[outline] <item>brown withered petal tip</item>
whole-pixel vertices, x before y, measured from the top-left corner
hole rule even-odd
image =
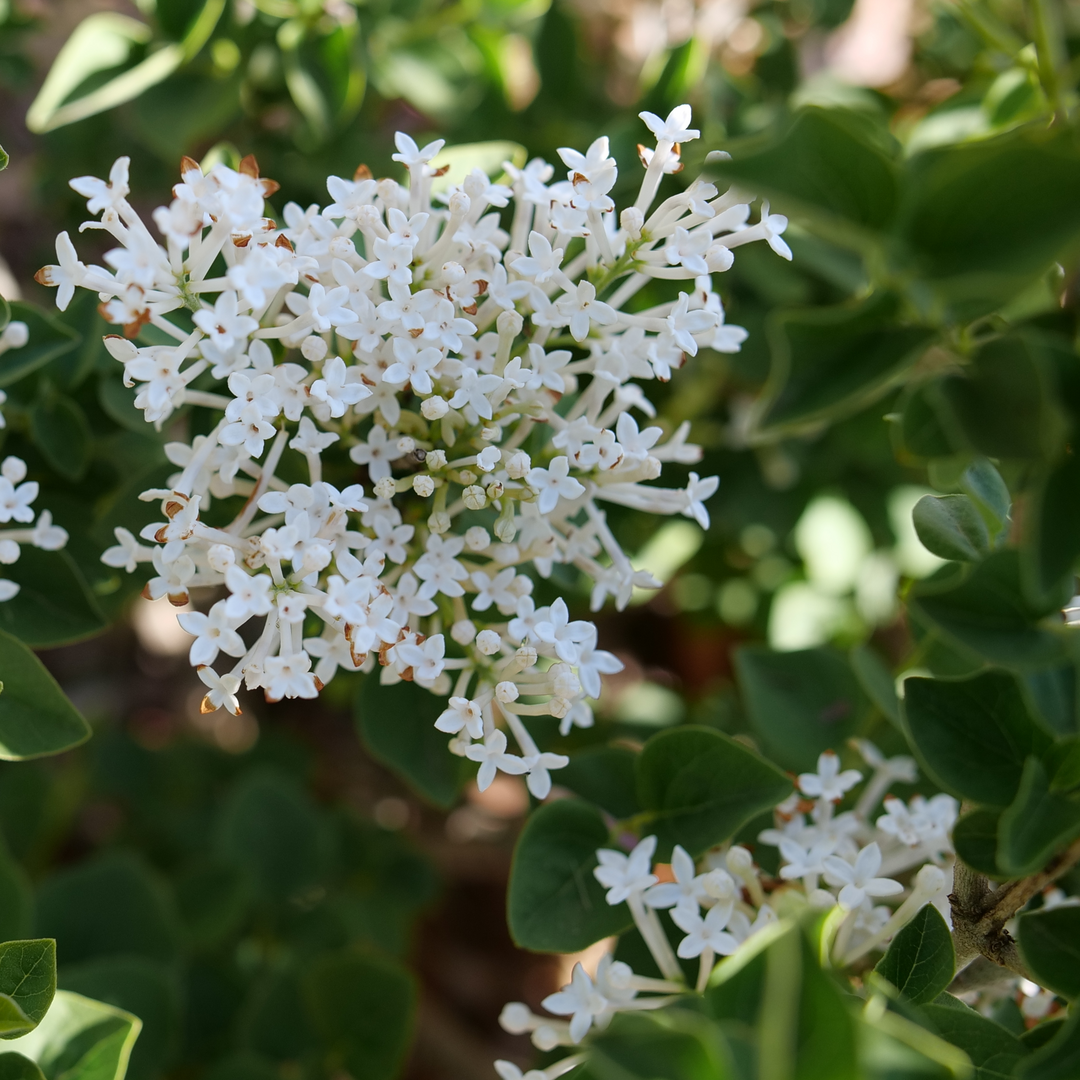
[[[209,695],[205,695],[200,704],[200,714],[209,714],[217,711],[217,707],[211,704],[209,700]]]
[[[433,171],[432,177],[440,177],[445,175],[450,169],[451,165],[445,165]]]
[[[252,239],[250,235],[246,235],[242,236],[233,236],[232,241],[234,247],[241,248],[247,247]]]
[[[356,181],[370,179],[374,176],[371,170],[366,164],[360,163],[354,172],[353,180]]]
[[[47,286],[51,284],[51,276],[49,272],[51,268],[47,266],[39,269],[34,275],[34,280],[39,284]]]
[[[177,607],[181,607],[187,604],[189,600],[189,595],[185,591],[184,593],[174,594],[168,594],[169,603]]]
[[[253,154],[247,154],[239,163],[238,171],[242,174],[254,178],[259,178],[259,168],[257,160]]]
[[[197,161],[186,155],[181,158],[180,168],[181,176],[190,171],[202,171]]]
[[[275,241],[275,246],[287,248],[288,250],[293,251],[294,249],[292,244],[288,238],[283,234],[280,234]]]
[[[277,181],[264,177],[261,181],[263,198],[268,198],[280,190],[280,185]]]

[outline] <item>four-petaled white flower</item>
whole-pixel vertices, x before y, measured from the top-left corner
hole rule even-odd
[[[656,848],[657,836],[649,836],[640,841],[629,855],[610,849],[597,850],[598,865],[593,872],[597,881],[608,890],[606,900],[609,905],[615,905],[623,902],[633,893],[643,892],[657,883],[657,877],[651,872],[652,858]]]
[[[882,855],[878,842],[872,842],[860,851],[853,864],[837,856],[828,856],[823,861],[826,880],[834,886],[842,886],[837,900],[844,910],[850,911],[860,906],[867,897],[880,897],[894,895],[903,891],[902,883],[894,880],[876,876],[882,865]]]
[[[466,757],[480,764],[477,777],[477,786],[481,792],[487,789],[495,778],[496,772],[500,770],[512,775],[522,775],[528,768],[521,757],[507,753],[507,740],[503,731],[496,729],[486,737],[483,743],[473,743],[466,751]]]
[[[798,776],[798,785],[803,794],[813,798],[820,798],[833,802],[840,801],[846,792],[856,785],[862,778],[862,774],[856,770],[840,770],[840,760],[833,751],[825,751],[818,758],[816,773],[803,773]]]

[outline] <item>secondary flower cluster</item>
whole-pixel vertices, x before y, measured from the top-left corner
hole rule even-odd
[[[62,549],[68,541],[68,533],[62,528],[53,524],[51,512],[43,509],[36,517],[32,505],[39,493],[38,481],[26,481],[27,467],[23,460],[15,456],[7,456],[0,464],[0,524],[6,525],[13,522],[27,527],[0,529],[0,564],[11,565],[20,558],[21,544],[29,544],[40,549],[52,551]],[[29,339],[28,326],[22,321],[10,321],[0,334],[0,354],[24,347]],[[18,594],[21,585],[9,579],[0,578],[0,602],[8,601]],[[6,394],[0,390],[0,406],[7,400]],[[0,413],[0,430],[6,426],[5,418]]]
[[[535,1015],[522,1003],[507,1004],[500,1021],[512,1033],[529,1033],[539,1050],[579,1044],[593,1026],[603,1028],[618,1011],[661,1008],[688,990],[679,959],[700,958],[696,990],[704,991],[718,957],[733,956],[744,942],[779,919],[779,914],[807,907],[835,911],[831,952],[837,966],[850,965],[872,950],[882,948],[927,902],[936,904],[947,920],[952,860],[951,831],[959,810],[955,799],[942,793],[928,800],[916,795],[908,804],[887,794],[892,783],[917,780],[915,761],[903,756],[887,759],[872,743],[857,739],[856,746],[873,772],[851,810],[835,813],[836,804],[864,778],[858,770],[841,770],[838,757],[830,751],[820,755],[816,772],[799,775],[796,791],[775,810],[775,826],[759,834],[761,843],[779,846],[783,861],[777,877],[766,876],[745,846],[733,845],[708,851],[698,863],[678,844],[668,864],[653,864],[658,838],[648,835],[628,852],[601,848],[594,873],[611,905],[625,903],[663,978],[637,977],[626,964],[606,955],[592,978],[578,963],[568,986],[544,999],[543,1008],[570,1021]],[[664,909],[684,937],[673,951],[658,913]],[[874,898],[903,896],[896,909],[873,904]],[[555,1077],[565,1062],[584,1060],[578,1053],[560,1061],[542,1075]],[[496,1063],[502,1077],[513,1080],[511,1064]],[[894,879],[919,868],[906,886]],[[883,800],[885,812],[872,821]]]
[[[622,607],[636,587],[656,586],[649,574],[635,569],[606,522],[605,503],[709,522],[704,504],[719,483],[691,472],[684,487],[656,485],[665,463],[692,465],[700,456],[684,425],[665,439],[639,383],[665,379],[700,347],[735,352],[746,332],[728,324],[710,274],[729,268],[736,246],[763,239],[786,258],[785,220],[767,210],[751,225],[749,197],[699,179],[654,207],[661,180],[681,169],[680,144],[698,136],[683,105],[664,118],[641,114],[657,139],[655,149],[640,148],[644,177],[635,201],[616,217],[611,194],[619,173],[605,137],[584,152],[560,149],[566,180],[542,159],[506,169],[511,184],[496,183],[476,168],[458,184],[440,190],[439,140],[422,147],[400,133],[394,158],[408,170],[407,187],[359,168],[352,178],[330,177],[328,206],[285,205],[282,226],[262,215],[276,183],[259,177],[255,159],[204,171],[187,158],[171,203],[153,212],[158,240],[129,203],[128,159],[117,160],[107,181],[85,176],[70,182],[100,218],[83,224],[116,240],[99,267],[81,262],[66,232],[57,238],[58,263],[38,272],[64,309],[77,286],[99,292],[104,317],[124,330],[105,339],[147,421],[159,427],[185,406],[202,407],[214,415],[206,433],[165,447],[177,470],[166,488],[145,493],[163,512],[136,537],[121,528],[103,560],[118,569],[153,563],[147,595],[184,605],[192,588],[224,586],[228,597],[180,621],[195,638],[190,657],[208,689],[203,708],[238,710],[238,687],[262,688],[267,698],[312,697],[338,670],[381,668],[384,683],[407,678],[450,698],[437,726],[452,736],[451,750],[479,762],[481,788],[500,770],[526,775],[533,794],[543,797],[563,756],[540,753],[519,717],[552,714],[568,729],[593,723],[589,703],[620,662],[599,649],[594,625],[570,619],[565,601],[537,605],[529,566],[547,578],[556,564],[571,564],[591,579],[594,610],[611,594]],[[676,299],[630,311],[641,288],[656,279],[686,282]],[[239,507],[231,521],[204,521],[213,501],[232,499]],[[509,753],[505,726],[521,753]]]

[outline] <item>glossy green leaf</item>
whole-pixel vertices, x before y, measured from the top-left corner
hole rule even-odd
[[[762,433],[773,434],[836,418],[864,407],[885,392],[899,373],[914,362],[933,335],[932,329],[898,325],[899,301],[893,293],[880,293],[851,304],[782,313],[773,318],[768,331],[773,361],[765,391],[766,401],[759,424]]]
[[[1040,621],[1063,606],[1069,597],[1064,593],[1035,602],[1025,594],[1018,551],[1013,550],[996,551],[969,569],[941,572],[912,588],[908,609],[921,623],[938,628],[947,639],[986,660],[1012,668],[1047,666],[1063,659],[1063,637],[1040,625]]]
[[[163,961],[173,961],[177,952],[179,926],[171,898],[159,881],[142,860],[129,854],[113,851],[58,872],[43,881],[37,890],[36,932],[55,937],[65,965],[106,955],[133,954]]]
[[[141,1029],[141,1022],[136,1016],[114,1007],[60,989],[42,1023],[32,1032],[11,1042],[7,1048],[35,1061],[50,1080],[124,1080],[131,1052]]]
[[[284,902],[316,886],[324,874],[327,858],[327,838],[318,814],[307,795],[290,779],[278,773],[259,770],[246,775],[226,802],[219,821],[218,850],[222,858],[247,870],[261,898],[274,902]]]
[[[414,790],[436,805],[446,808],[455,802],[465,775],[461,760],[447,751],[448,736],[434,728],[434,723],[445,707],[443,700],[413,682],[402,682],[392,686],[383,686],[376,672],[363,679],[356,701],[356,715],[360,736],[373,755],[407,781]]]
[[[636,763],[638,800],[649,816],[643,828],[658,835],[661,858],[676,844],[680,844],[694,856],[730,838],[743,825],[764,810],[770,809],[791,793],[791,780],[781,770],[734,739],[708,728],[683,726],[656,734],[647,741]]]
[[[1025,963],[1038,982],[1063,997],[1070,999],[1080,996],[1080,907],[1062,906],[1024,914],[1019,917],[1017,937]]]
[[[858,731],[870,712],[870,703],[844,656],[835,650],[823,648],[781,653],[758,646],[744,646],[735,653],[735,667],[751,724],[769,757],[783,767],[795,771],[813,769],[821,751],[839,748]]]
[[[390,1080],[397,1075],[410,1045],[417,999],[417,988],[413,976],[404,968],[392,961],[357,952],[323,956],[307,968],[302,980],[303,993],[311,1023],[333,1061],[340,1063],[350,1074],[375,1080]]]
[[[559,784],[618,818],[630,818],[641,809],[635,792],[636,780],[635,769],[638,753],[623,746],[601,746],[583,750],[570,756],[569,764],[558,772],[557,779]]]
[[[36,402],[29,414],[31,438],[51,467],[68,480],[77,481],[82,477],[89,465],[92,441],[90,427],[82,408],[68,396],[55,395]]]
[[[778,200],[778,208],[790,207],[835,226],[860,230],[880,230],[888,227],[897,206],[897,179],[891,142],[873,123],[851,112],[808,107],[797,114],[790,126],[777,138],[770,136],[764,145],[752,144],[737,148],[732,160],[715,166],[722,179]]]
[[[989,310],[1015,293],[1022,284],[1045,269],[1080,230],[1080,210],[1072,196],[1080,180],[1080,156],[1071,132],[1031,129],[991,139],[958,144],[921,153],[906,164],[899,216],[899,232],[914,255],[919,273],[935,282],[950,301],[974,301],[971,312]],[[1054,228],[1044,227],[1052,219]]]
[[[1028,672],[1022,675],[1023,688],[1028,698],[1033,716],[1040,722],[1048,733],[1054,736],[1074,736],[1078,730],[1077,702],[1079,692],[1076,667],[1072,663]]]
[[[985,809],[975,809],[963,815],[954,826],[953,841],[958,857],[974,869],[991,877],[1004,877],[997,864],[997,849],[1001,812]]]
[[[0,1038],[13,1039],[31,1032],[46,1015],[56,991],[56,940],[46,939],[10,941],[0,945]]]
[[[1015,797],[1028,754],[1044,752],[1050,741],[1032,719],[1015,678],[1005,672],[991,671],[966,680],[946,680],[912,677],[905,681],[904,719],[912,743],[926,769],[943,787],[966,799],[991,806],[1006,806]]]
[[[1025,1055],[1025,1049],[1018,1039],[1002,1027],[947,995],[942,995],[937,1002],[923,1006],[923,1014],[942,1037],[965,1052],[975,1067],[972,1080],[1003,1080],[1012,1076],[1017,1065]]]
[[[976,562],[990,552],[990,536],[984,520],[972,501],[965,495],[927,496],[920,499],[913,511],[913,520],[919,539],[928,550],[944,559]]]
[[[60,987],[138,1015],[142,1023],[140,1036],[132,1051],[126,1080],[150,1080],[159,1076],[175,1059],[181,1036],[183,1002],[179,980],[171,966],[141,956],[109,956],[61,967],[59,979]]]
[[[895,986],[906,999],[916,1004],[923,1004],[931,1001],[947,988],[955,973],[955,956],[951,933],[943,918],[933,905],[927,903],[894,938],[885,955],[875,967],[875,971]]]
[[[46,551],[24,544],[17,563],[4,567],[3,575],[20,585],[19,593],[0,606],[0,628],[33,648],[46,648],[76,642],[105,630],[106,621],[89,589],[81,571],[68,550]]]
[[[90,729],[41,662],[25,645],[10,634],[0,631],[0,673],[4,687],[0,695],[0,760],[19,760],[61,753],[81,744],[90,736]]]
[[[608,906],[604,890],[592,875],[597,863],[596,850],[611,846],[608,830],[598,810],[588,804],[568,799],[543,805],[531,814],[518,839],[511,869],[507,905],[509,930],[517,946],[535,951],[564,952],[580,951],[597,941],[627,929],[632,921],[625,904]]]
[[[0,145],[0,172],[7,167],[9,163],[9,156],[6,150]]]
[[[0,1080],[46,1080],[45,1076],[35,1062],[18,1053],[0,1053]]]
[[[1080,801],[1051,790],[1045,767],[1037,757],[1029,757],[1015,799],[1002,815],[999,831],[998,864],[1000,869],[1011,876],[1018,876],[1035,872],[1043,867],[1055,853],[1080,835]]]
[[[26,346],[6,351],[0,358],[0,387],[7,387],[56,358],[77,347],[81,339],[76,332],[53,316],[34,305],[19,301],[14,301],[10,303],[11,318],[23,322],[27,325],[29,337]]]

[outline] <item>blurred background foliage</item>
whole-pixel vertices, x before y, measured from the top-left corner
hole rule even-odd
[[[352,714],[356,683],[340,674],[316,705],[246,706],[243,718],[204,716],[171,612],[135,599],[139,585],[98,562],[118,523],[137,531],[146,509],[134,496],[172,473],[164,443],[133,409],[100,339],[104,326],[90,302],[57,317],[31,274],[50,259],[54,234],[85,217],[67,181],[131,155],[135,198],[164,201],[183,153],[203,161],[254,155],[290,201],[324,202],[327,174],[390,173],[394,131],[545,156],[609,133],[627,191],[636,188],[637,111],[691,102],[704,137],[685,151],[690,177],[714,147],[737,152],[725,176],[764,192],[791,218],[792,264],[746,247],[720,282],[729,320],[751,331],[740,354],[700,353],[654,396],[666,427],[687,421],[721,482],[707,535],[691,523],[617,513],[616,531],[667,587],[601,619],[601,643],[627,662],[585,743],[639,742],[657,728],[689,719],[759,739],[787,768],[806,768],[819,750],[870,729],[889,751],[902,746],[890,685],[897,665],[951,675],[978,670],[986,657],[959,644],[968,608],[923,602],[920,619],[901,618],[896,597],[943,566],[916,538],[910,511],[924,493],[970,491],[986,454],[1021,498],[1008,527],[1002,510],[992,535],[1036,529],[1041,507],[1074,484],[1063,449],[1075,407],[1075,253],[1060,249],[1075,234],[1080,203],[1050,144],[1021,140],[1069,104],[1080,51],[1080,4],[911,0],[309,0],[0,0],[0,138],[12,161],[0,178],[0,291],[31,329],[31,346],[0,358],[0,385],[8,392],[3,452],[22,455],[72,544],[45,566],[29,548],[9,573],[24,590],[0,610],[0,626],[36,648],[97,730],[87,746],[47,762],[0,765],[1,884],[13,898],[3,936],[56,935],[61,985],[134,1010],[145,1022],[129,1075],[238,1078],[394,1075],[404,1060],[410,1077],[488,1076],[492,1056],[516,1052],[493,1023],[504,999],[538,1000],[570,972],[563,960],[514,953],[504,930],[504,896],[513,838],[530,802],[510,777],[456,805],[460,776],[424,775],[367,729],[366,745],[412,783],[403,783],[357,744]],[[1003,621],[1024,630],[1049,609],[1078,552],[1055,540],[1023,563],[1029,608],[1015,601]],[[322,985],[376,988],[349,1018],[326,1014],[317,993]],[[968,155],[928,178],[934,148]],[[990,560],[1017,597],[1019,569]],[[1013,186],[981,205],[991,175]],[[814,173],[821,145],[830,147],[833,173]],[[89,642],[79,642],[131,610],[132,618]],[[583,792],[594,781],[582,766],[568,785]]]

